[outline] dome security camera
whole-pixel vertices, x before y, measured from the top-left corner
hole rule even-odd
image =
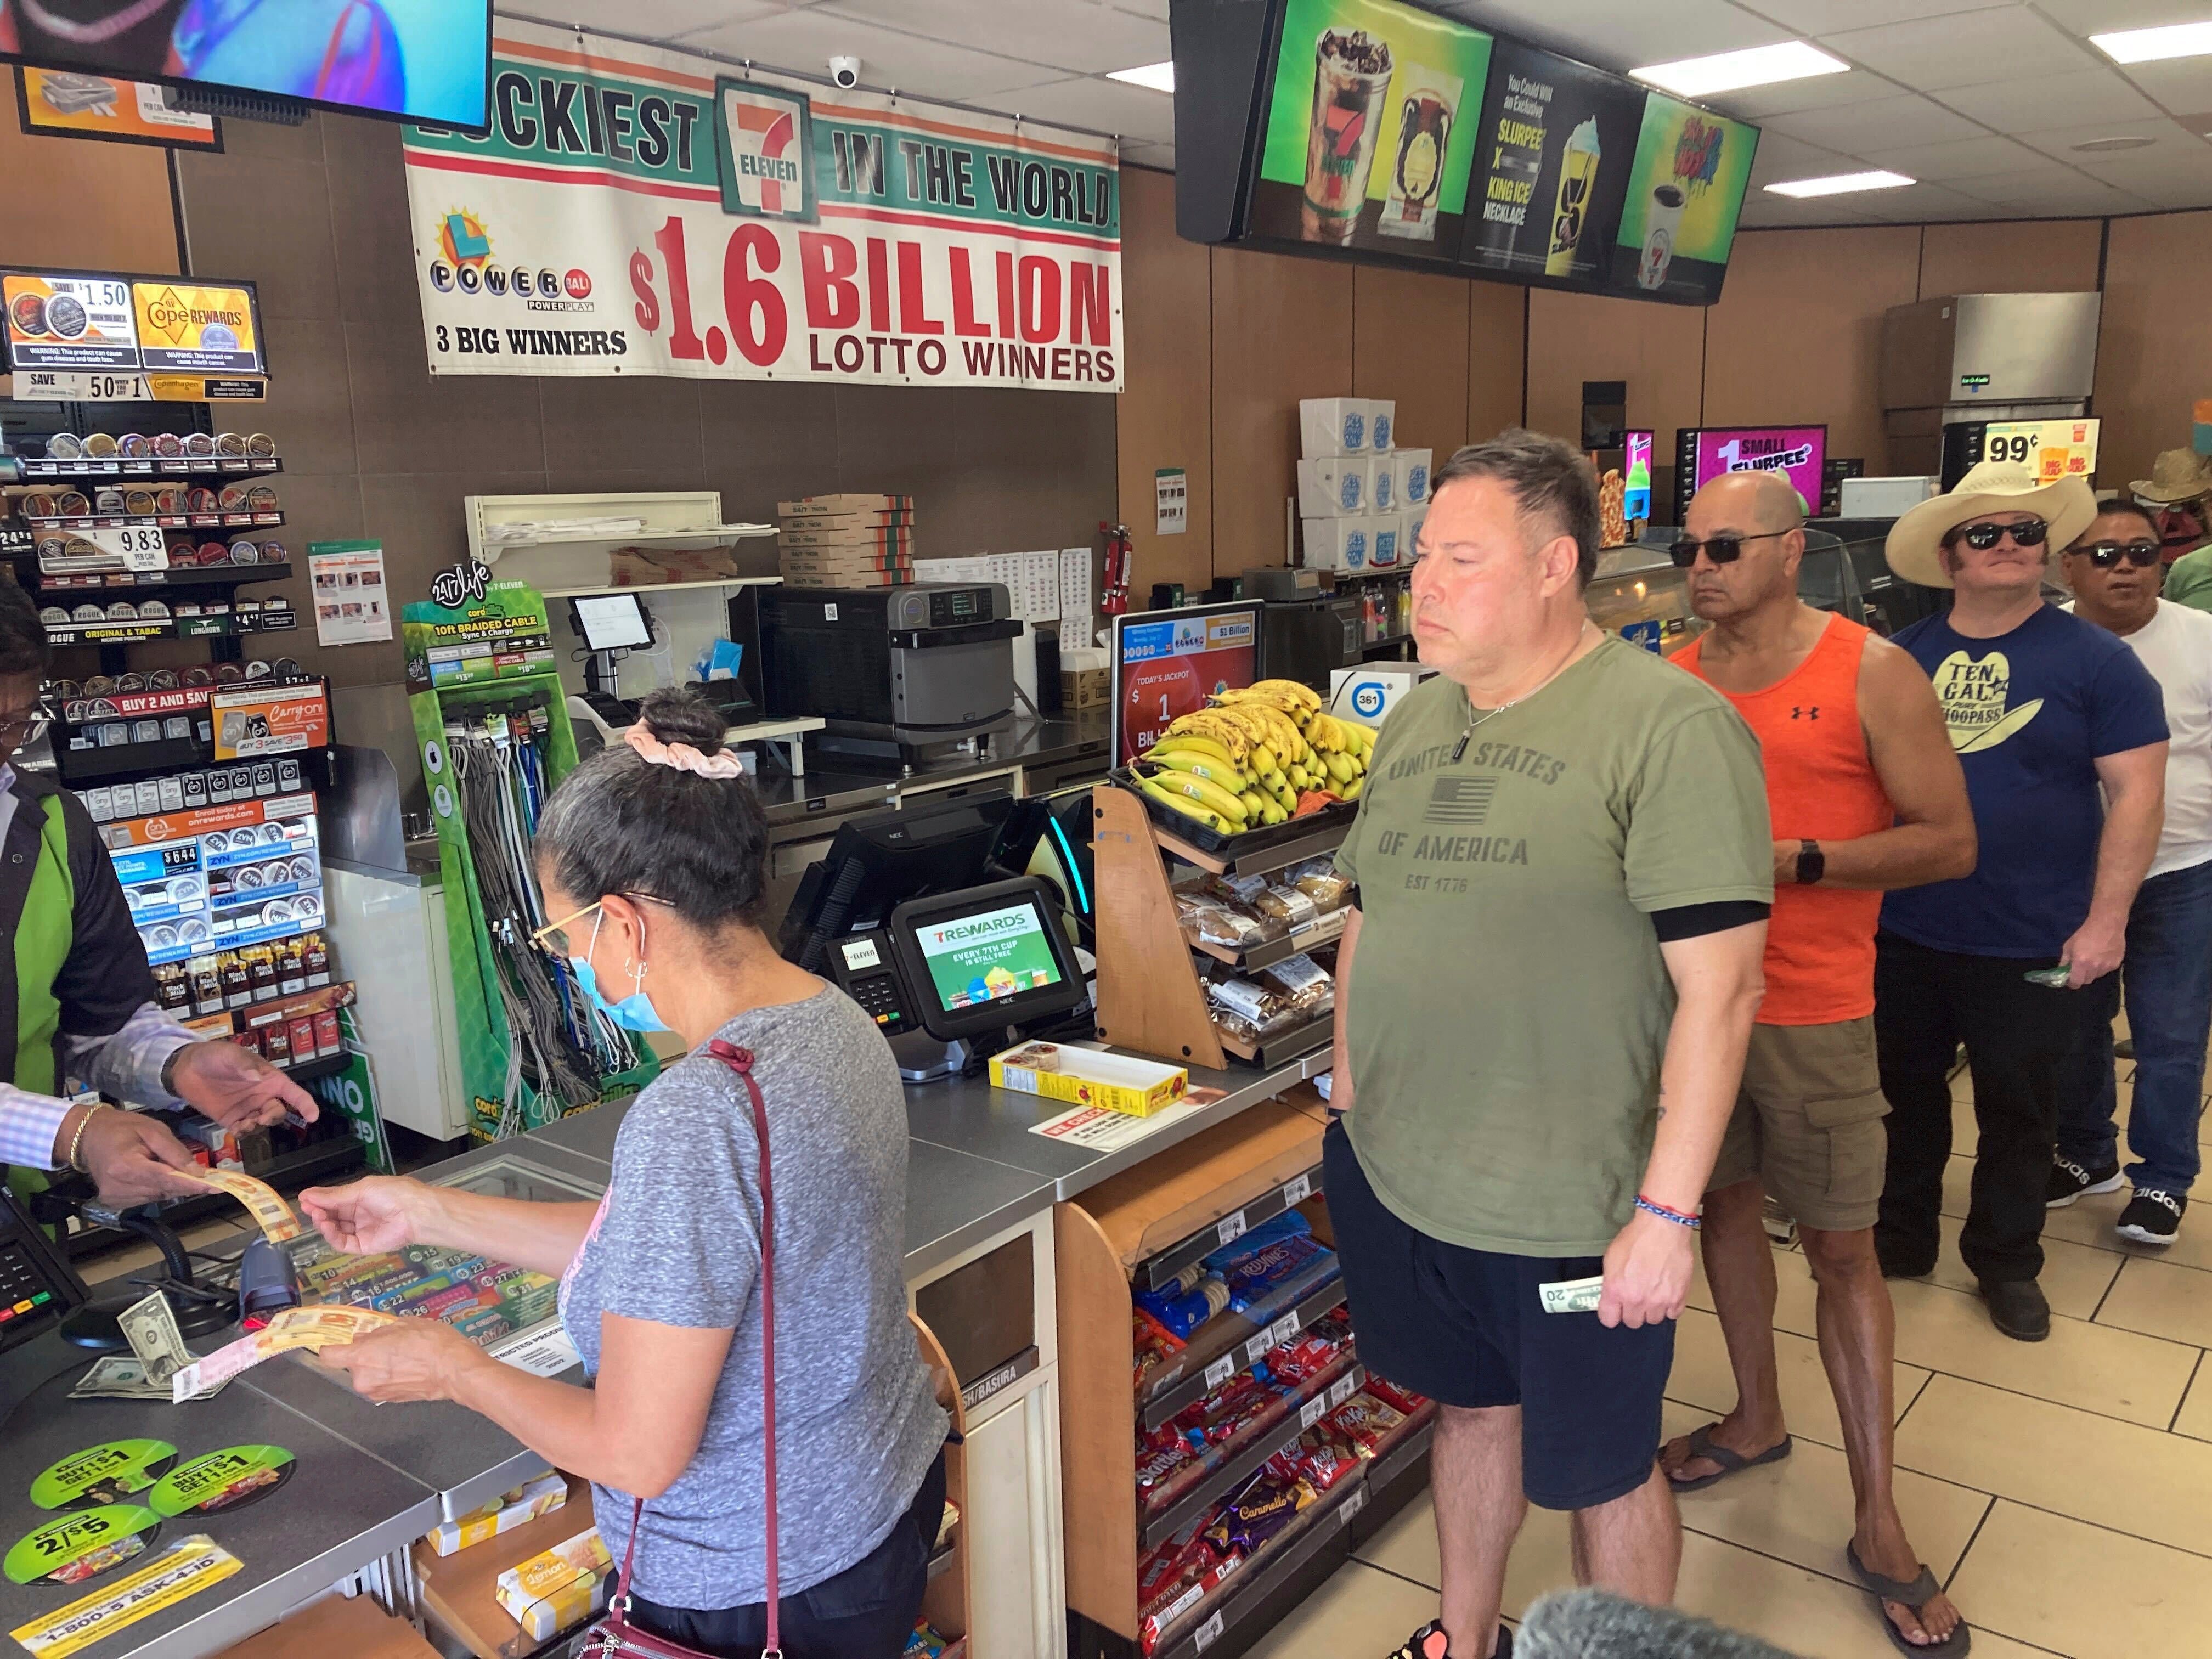
[[[862,62],[857,56],[838,55],[829,58],[829,66],[832,81],[836,87],[842,89],[850,89],[858,85]]]

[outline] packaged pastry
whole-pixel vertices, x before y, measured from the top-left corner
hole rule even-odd
[[[1220,902],[1193,891],[1178,890],[1174,895],[1179,925],[1186,934],[1202,942],[1238,950],[1263,941],[1267,935],[1260,920]]]
[[[1342,908],[1348,902],[1352,883],[1337,872],[1332,857],[1324,856],[1306,860],[1284,872],[1287,884],[1310,899],[1321,914],[1326,915]]]
[[[1301,951],[1259,970],[1260,979],[1287,999],[1291,1012],[1302,1019],[1314,1018],[1334,1008],[1334,979],[1311,956]]]
[[[1279,921],[1291,930],[1310,925],[1317,920],[1321,913],[1314,900],[1295,887],[1267,885],[1250,901],[1253,908],[1263,917]]]

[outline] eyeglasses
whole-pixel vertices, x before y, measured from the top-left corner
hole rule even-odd
[[[52,724],[53,716],[51,708],[40,702],[20,714],[0,720],[0,758],[42,736]]]
[[[2099,569],[2110,569],[2124,559],[2138,568],[2148,568],[2159,563],[2162,556],[2161,544],[2146,539],[2124,543],[2104,541],[2085,545],[2076,545],[2068,550],[2070,556],[2085,557]]]
[[[1749,535],[1723,534],[1700,540],[1688,538],[1678,539],[1670,544],[1669,554],[1675,567],[1686,568],[1693,565],[1700,550],[1704,550],[1715,565],[1735,562],[1741,556],[1744,543],[1789,535],[1791,530]]]
[[[563,960],[572,954],[565,931],[570,925],[600,910],[605,902],[603,898],[570,915],[536,930],[529,937],[529,944],[554,960]],[[674,908],[672,902],[646,894],[623,895],[635,900]]]
[[[2002,525],[1985,521],[1960,526],[1951,532],[1951,538],[1962,541],[1974,550],[1990,550],[2008,533],[2017,546],[2025,549],[2043,546],[2047,539],[2050,526],[2039,518],[2016,524]]]

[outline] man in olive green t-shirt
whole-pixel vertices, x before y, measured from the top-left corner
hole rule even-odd
[[[1583,459],[1559,441],[1515,430],[1455,454],[1437,474],[1412,581],[1420,658],[1442,671],[1396,708],[1380,734],[1356,823],[1337,858],[1356,890],[1340,950],[1332,1104],[1344,1111],[1325,1140],[1325,1186],[1364,1362],[1380,1376],[1439,1401],[1432,1480],[1442,1563],[1443,1616],[1399,1650],[1407,1659],[1492,1659],[1507,1555],[1528,1501],[1573,1511],[1577,1561],[1591,1582],[1650,1603],[1672,1599],[1681,1543],[1670,1485],[1656,1467],[1662,1391],[1692,1270],[1698,1208],[1732,1108],[1759,997],[1774,854],[1758,744],[1741,719],[1713,690],[1588,623],[1583,601],[1601,533],[1595,483]],[[1572,1286],[1602,1277],[1602,1291],[1577,1301]]]
[[[2208,544],[2180,556],[2166,567],[2161,596],[2167,601],[2212,612],[2212,544]]]

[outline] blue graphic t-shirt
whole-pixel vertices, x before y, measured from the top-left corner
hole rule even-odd
[[[1894,636],[1930,676],[1943,708],[1952,743],[1963,765],[1979,843],[1978,867],[1965,878],[1890,893],[1881,910],[1882,927],[1932,949],[1990,956],[2053,958],[2087,917],[2104,814],[2094,760],[2167,739],[2160,685],[2121,638],[2047,605],[2008,634],[1984,640],[1960,635],[1942,615],[1917,623]]]

